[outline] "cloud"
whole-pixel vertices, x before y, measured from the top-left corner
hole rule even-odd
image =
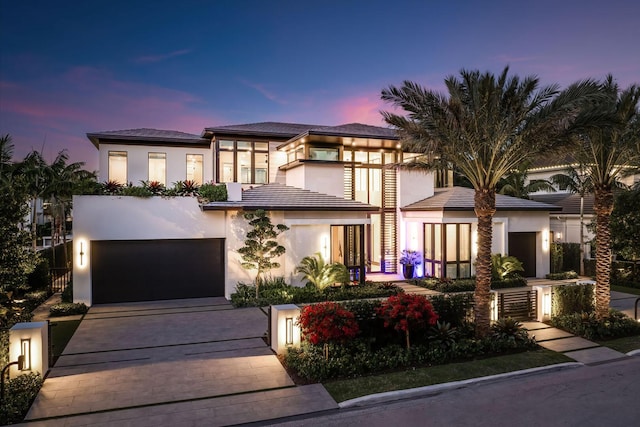
[[[152,128],[177,130],[200,135],[202,128],[227,121],[214,112],[205,100],[191,93],[148,84],[118,79],[106,70],[89,67],[74,67],[61,74],[28,81],[15,81],[5,80],[0,83],[2,94],[0,101],[0,134],[11,134],[16,145],[16,157],[20,158],[34,146],[39,149],[46,137],[46,145],[54,154],[67,147],[73,161],[85,161],[88,168],[97,169],[97,152],[85,136],[87,132],[147,127]]]
[[[256,83],[251,82],[244,79],[238,79],[239,82],[244,85],[257,91],[266,98],[271,101],[275,102],[279,104],[284,105],[288,104],[288,102],[280,97],[270,90],[266,88],[266,86],[262,84]]]
[[[386,125],[379,111],[389,109],[380,98],[378,93],[373,94],[364,94],[356,95],[341,99],[336,102],[332,109],[339,123],[359,123],[380,126],[386,126]]]
[[[179,56],[182,56],[191,53],[193,49],[184,49],[162,54],[141,56],[134,59],[133,62],[142,64],[147,63],[154,63],[159,62]]]

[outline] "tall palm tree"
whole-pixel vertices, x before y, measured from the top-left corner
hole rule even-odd
[[[529,199],[529,195],[538,191],[552,192],[556,191],[551,182],[547,180],[543,179],[528,180],[528,169],[531,164],[527,162],[522,164],[516,169],[512,171],[498,183],[499,194],[502,194],[525,199]]]
[[[593,184],[590,176],[587,172],[588,168],[581,164],[576,166],[571,165],[566,168],[565,173],[555,174],[550,177],[551,182],[556,185],[561,190],[566,190],[573,194],[578,194],[580,197],[580,223],[579,274],[583,277],[585,273],[584,260],[584,230],[585,226],[584,221],[584,200],[585,196],[593,191]]]
[[[69,157],[67,152],[64,150],[59,152],[53,162],[45,168],[46,185],[43,191],[43,196],[48,199],[51,204],[52,214],[52,234],[55,225],[58,235],[62,237],[64,245],[63,249],[65,266],[68,259],[66,244],[66,217],[70,207],[72,197],[85,180],[95,179],[95,174],[82,169],[84,162],[78,162],[67,164]]]
[[[587,165],[586,171],[593,187],[594,197],[594,211],[596,215],[596,314],[599,319],[608,318],[610,299],[611,246],[610,217],[614,204],[614,196],[613,191],[616,186],[616,181],[623,177],[640,171],[640,86],[634,84],[622,91],[613,78],[610,74],[601,86],[601,91],[606,97],[595,107],[609,119],[609,125],[605,127],[588,129],[579,138],[580,148],[576,153],[577,160],[582,164]]]
[[[37,205],[37,201],[42,198],[46,183],[46,179],[45,175],[47,166],[46,162],[40,152],[34,150],[25,157],[25,159],[16,166],[16,171],[26,183],[30,201],[30,216],[32,239],[32,247],[35,252],[36,246]]]
[[[507,66],[498,76],[485,72],[462,70],[459,77],[451,76],[445,79],[448,96],[422,87],[412,81],[405,81],[401,87],[390,86],[382,91],[382,99],[407,112],[406,116],[382,111],[384,120],[398,130],[404,150],[429,155],[435,168],[443,162],[456,167],[470,182],[475,190],[474,202],[478,225],[478,251],[476,265],[475,310],[476,336],[483,337],[488,334],[490,326],[491,247],[492,241],[492,219],[496,210],[495,195],[499,180],[524,162],[542,153],[563,145],[579,122],[581,106],[597,89],[597,84],[590,80],[573,84],[562,92],[557,85],[539,87],[539,79],[534,76],[525,77],[509,76]]]

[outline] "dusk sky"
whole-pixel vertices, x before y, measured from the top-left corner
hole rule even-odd
[[[76,1],[0,0],[0,134],[12,134],[18,160],[33,149],[42,150],[49,162],[60,149],[67,148],[72,161],[85,161],[87,170],[97,169],[97,151],[84,135],[88,132],[148,127],[200,134],[205,126],[272,121],[333,125],[356,122],[382,126],[380,90],[408,79],[441,91],[444,78],[464,68],[498,72],[507,64],[519,75],[538,74],[543,84],[559,83],[562,87],[586,77],[601,79],[610,72],[623,87],[640,82],[640,3],[636,0],[581,0],[375,1],[371,0],[311,1],[174,1]]]

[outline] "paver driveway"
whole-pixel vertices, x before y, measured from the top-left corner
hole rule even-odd
[[[229,403],[242,406],[242,400],[265,401],[265,409],[273,409],[268,393],[272,390],[274,398],[294,394],[303,387],[287,391],[294,383],[262,339],[267,325],[267,316],[258,308],[235,309],[223,298],[197,299],[102,305],[91,308],[46,380],[26,419],[34,421],[48,418],[47,424],[69,425],[110,423],[117,419],[130,419],[134,425],[152,415],[163,415],[168,425],[171,414],[183,412],[182,424],[195,425],[200,424],[193,414],[194,405],[209,410],[200,421],[211,425],[260,420],[260,413],[252,417],[233,416],[234,412],[251,412],[251,408],[235,408],[229,413]],[[317,398],[317,392],[325,397],[326,405],[318,409],[328,409],[336,405],[323,390],[312,387],[305,390]],[[219,419],[215,422],[216,411],[210,409],[225,407],[228,411],[218,410]],[[162,424],[162,420],[156,420],[153,424]]]

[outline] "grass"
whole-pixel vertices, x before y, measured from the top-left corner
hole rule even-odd
[[[543,349],[539,349],[534,351],[494,357],[480,360],[421,368],[414,368],[403,371],[350,379],[331,381],[323,384],[334,399],[339,402],[370,394],[418,387],[491,375],[542,366],[574,361],[562,354]]]
[[[609,340],[605,340],[595,341],[600,345],[611,348],[615,350],[623,353],[627,353],[631,351],[640,349],[640,335],[631,336]]]
[[[54,363],[62,353],[80,323],[80,320],[72,320],[68,321],[51,321],[51,328],[52,354]]]
[[[611,285],[611,290],[615,291],[620,292],[637,295],[640,295],[640,288],[624,287],[626,286]]]

